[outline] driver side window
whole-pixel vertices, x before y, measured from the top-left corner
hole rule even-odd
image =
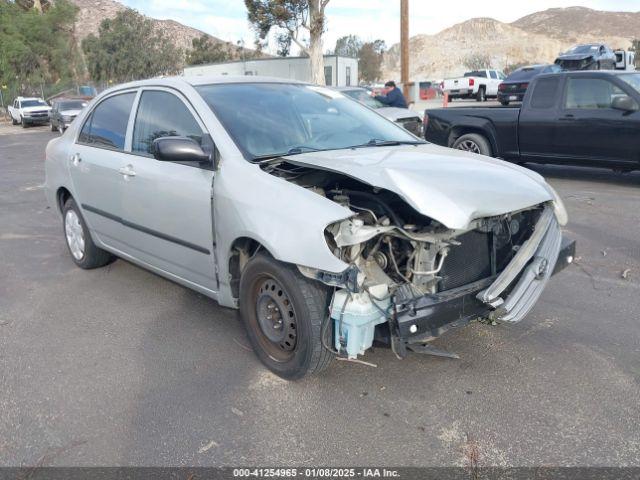
[[[153,141],[158,138],[172,136],[183,136],[195,140],[198,144],[202,144],[203,131],[196,120],[183,102],[173,94],[165,91],[146,90],[142,92],[137,111],[133,134],[132,152],[149,156],[153,154]]]
[[[611,108],[613,99],[617,96],[627,95],[621,89],[608,80],[604,79],[590,78],[569,78],[567,84],[567,91],[564,105],[566,109],[606,109]]]

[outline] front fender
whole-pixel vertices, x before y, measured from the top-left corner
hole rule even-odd
[[[333,202],[316,193],[262,171],[259,166],[240,158],[223,163],[214,180],[214,214],[216,247],[220,284],[219,302],[224,305],[234,305],[230,289],[229,262],[232,246],[235,240],[242,237],[250,238],[258,242],[277,260],[305,267],[336,273],[344,271],[349,266],[333,255],[324,237],[324,230],[330,224],[352,216],[352,211]]]

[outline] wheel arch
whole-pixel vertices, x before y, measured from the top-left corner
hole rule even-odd
[[[259,252],[264,252],[274,258],[271,252],[262,243],[255,239],[248,236],[242,236],[235,239],[231,244],[225,258],[228,270],[229,278],[229,285],[231,294],[234,299],[239,299],[239,294],[240,280],[244,269],[249,260]]]
[[[62,186],[57,189],[55,198],[57,207],[60,213],[62,213],[64,205],[69,198],[73,198],[73,196],[69,189],[63,186]]]

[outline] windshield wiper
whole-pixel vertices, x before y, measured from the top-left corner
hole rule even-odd
[[[373,138],[366,143],[349,147],[347,148],[362,148],[374,146],[376,147],[383,146],[388,146],[411,145],[416,145],[425,144],[428,142],[422,141],[411,141],[389,140],[384,140]]]
[[[254,156],[251,160],[253,162],[258,162],[267,161],[281,157],[291,155],[295,155],[305,153],[305,151],[321,151],[323,150],[314,147],[306,146],[296,146],[291,148],[286,152]]]

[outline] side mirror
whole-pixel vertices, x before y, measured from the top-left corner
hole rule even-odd
[[[630,97],[626,95],[620,95],[622,96],[617,96],[612,100],[611,107],[614,109],[620,110],[626,112],[631,112],[638,111],[638,104],[635,100]]]
[[[154,158],[161,161],[182,162],[196,162],[201,163],[210,161],[210,155],[204,152],[198,143],[192,138],[175,136],[176,137],[161,137],[154,140],[152,149]]]

